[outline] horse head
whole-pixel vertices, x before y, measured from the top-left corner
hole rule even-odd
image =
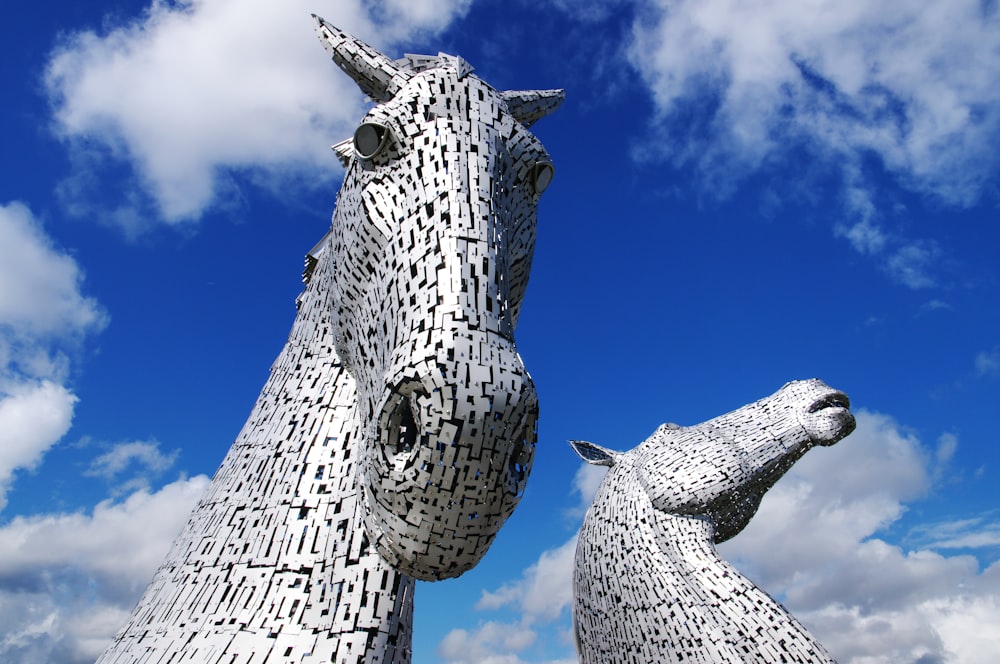
[[[313,254],[332,263],[326,272],[336,352],[356,382],[361,426],[359,484],[367,535],[390,565],[417,579],[454,577],[476,565],[520,500],[532,465],[538,409],[536,390],[515,347],[514,331],[528,279],[535,239],[537,202],[555,172],[549,156],[527,127],[562,103],[563,91],[499,92],[472,74],[470,65],[456,56],[412,56],[396,61],[316,17],[318,35],[335,61],[376,104],[360,122],[352,139],[333,146],[347,168],[327,243]]]
[[[848,397],[818,380],[791,381],[770,396],[726,414],[690,427],[668,424],[661,425],[648,439],[626,453],[615,452],[585,441],[571,441],[571,445],[584,460],[591,464],[612,466],[612,472],[632,473],[657,510],[675,515],[708,517],[714,527],[714,541],[718,543],[733,537],[743,529],[756,512],[764,493],[803,455],[815,445],[829,446],[846,437],[856,428]]]

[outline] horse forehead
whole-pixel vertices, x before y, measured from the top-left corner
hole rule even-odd
[[[517,123],[510,113],[505,100],[500,93],[486,82],[472,74],[462,76],[452,67],[438,67],[421,71],[410,79],[394,98],[374,108],[373,113],[396,117],[417,122],[440,119],[464,122],[464,126],[456,128],[472,137],[472,125],[490,125],[508,134]]]

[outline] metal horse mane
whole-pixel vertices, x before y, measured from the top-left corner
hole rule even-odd
[[[558,107],[563,91],[498,92],[472,74],[469,65],[455,56],[411,56],[396,62],[316,17],[317,33],[335,61],[375,103],[350,141],[333,146],[347,168],[330,231],[307,258],[306,283],[292,331],[244,427],[139,604],[100,662],[409,662],[414,577],[429,580],[457,576],[479,562],[522,495],[533,458],[537,412],[536,391],[515,348],[513,334],[529,274],[535,236],[537,201],[554,173],[547,153],[526,127]]]

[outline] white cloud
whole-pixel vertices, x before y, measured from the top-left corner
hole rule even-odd
[[[135,441],[102,446],[107,450],[93,459],[83,474],[87,476],[101,478],[111,485],[111,495],[117,497],[140,490],[148,490],[154,480],[174,465],[181,451],[176,449],[169,453],[161,452],[158,441]]]
[[[176,450],[166,455],[160,451],[158,443],[154,441],[142,442],[138,441],[113,445],[110,449],[94,459],[85,473],[87,475],[113,479],[130,468],[157,474],[166,470],[172,466],[176,460],[180,450]]]
[[[527,623],[542,622],[550,622],[558,618],[572,602],[572,571],[577,539],[575,535],[558,548],[543,551],[538,560],[526,569],[521,579],[513,583],[505,584],[495,591],[484,591],[476,606],[476,610],[492,610],[515,603]]]
[[[994,149],[1000,130],[1000,22],[995,4],[966,0],[944,3],[916,3],[898,0],[874,3],[857,0],[817,0],[805,3],[794,0],[637,0],[639,10],[629,54],[653,96],[663,140],[646,140],[644,149],[677,165],[698,170],[706,191],[729,193],[746,176],[794,157],[803,181],[820,172],[839,172],[843,187],[842,200],[848,221],[840,231],[861,253],[882,255],[884,269],[897,281],[914,289],[932,285],[931,271],[938,259],[936,249],[925,242],[914,242],[883,227],[876,185],[870,183],[870,162],[875,161],[903,187],[949,205],[972,206],[994,182],[1000,159]]]
[[[495,622],[487,622],[471,632],[463,629],[456,629],[449,632],[438,646],[438,654],[449,664],[522,664],[522,660],[517,654],[532,644],[537,636],[533,630],[523,625],[508,624]]]
[[[923,524],[909,532],[908,543],[918,546],[935,549],[980,549],[990,547],[1000,547],[1000,521],[996,512],[973,517],[937,523]]]
[[[125,620],[210,481],[204,475],[171,483],[157,492],[137,491],[122,502],[103,501],[89,514],[50,514],[26,518],[17,517],[0,528],[0,630],[0,661],[64,663],[94,661]]]
[[[70,356],[86,333],[99,331],[107,323],[107,315],[96,301],[81,294],[82,274],[72,257],[57,249],[25,206],[16,202],[0,206],[0,510],[6,505],[6,494],[17,470],[34,468],[42,457],[69,429],[77,399],[65,384]]]
[[[574,519],[581,519],[594,500],[596,493],[608,471],[608,467],[584,463],[578,469],[573,478],[573,493],[577,495],[579,503],[568,511],[568,516]]]
[[[113,222],[129,226],[145,223],[136,208],[142,204],[137,190],[152,198],[161,219],[173,223],[197,219],[211,206],[224,205],[233,197],[231,174],[241,172],[277,192],[329,182],[338,167],[328,147],[348,135],[363,112],[362,95],[330,60],[314,35],[310,16],[313,12],[383,47],[424,31],[440,29],[465,11],[470,1],[424,0],[416,3],[388,2],[381,6],[382,21],[376,24],[362,0],[305,2],[297,0],[276,3],[265,0],[155,0],[142,16],[103,33],[84,31],[70,35],[52,55],[45,77],[58,133],[71,145],[81,170],[64,188],[71,208],[90,211],[86,190],[99,184],[87,169],[107,158],[127,162],[135,172],[133,187],[107,216]]]
[[[11,388],[7,394],[0,393],[0,510],[6,505],[6,493],[15,471],[20,468],[29,469],[35,467],[45,452],[67,432],[71,424],[76,397],[64,387],[48,381],[40,381],[36,383],[26,382]]]
[[[0,206],[0,327],[6,328],[7,344],[13,343],[9,335],[16,333],[15,340],[22,341],[29,337],[45,336],[72,337],[89,330],[100,329],[106,322],[106,315],[96,301],[79,293],[83,275],[72,257],[56,248],[25,205],[14,202]]]
[[[406,30],[415,28],[435,32],[442,30],[454,19],[465,14],[473,0],[384,0],[385,12],[389,19],[390,23],[396,26],[396,30]]]

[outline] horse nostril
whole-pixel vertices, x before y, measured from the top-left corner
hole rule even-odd
[[[396,455],[407,454],[413,450],[420,436],[419,429],[414,418],[411,400],[413,396],[408,397],[398,396],[391,411],[386,426],[387,436],[386,440],[387,448]]]
[[[510,455],[509,470],[515,482],[520,485],[526,480],[530,468],[534,450],[535,438],[534,423],[530,423],[523,428],[513,440],[513,448]]]

